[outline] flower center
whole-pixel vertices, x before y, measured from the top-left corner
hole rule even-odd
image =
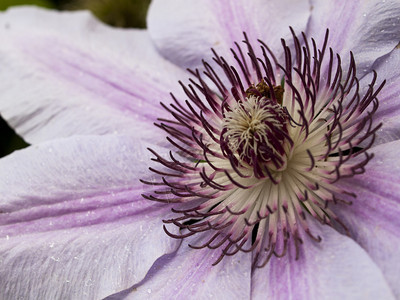
[[[350,203],[341,200],[342,195],[357,196],[352,192],[338,187],[335,183],[345,177],[351,177],[364,172],[366,165],[373,156],[367,152],[373,143],[379,125],[373,126],[373,116],[378,107],[377,93],[382,89],[384,82],[375,90],[376,72],[363,95],[358,94],[362,89],[356,76],[355,61],[351,53],[349,67],[343,72],[340,57],[334,55],[331,49],[329,59],[324,58],[328,40],[328,30],[320,50],[312,40],[312,48],[304,33],[301,42],[291,28],[294,42],[294,54],[283,40],[284,59],[281,63],[264,43],[260,41],[261,58],[257,57],[246,35],[244,41],[248,51],[247,57],[237,43],[237,51],[232,50],[235,63],[231,65],[223,58],[214,53],[215,68],[204,61],[204,72],[190,71],[194,77],[188,86],[182,85],[188,100],[173,98],[173,104],[163,106],[171,115],[171,119],[160,119],[157,125],[167,133],[171,148],[170,157],[166,158],[151,150],[160,169],[151,168],[152,177],[140,181],[154,187],[153,191],[142,196],[147,199],[172,205],[172,211],[177,216],[164,221],[166,234],[174,238],[200,237],[191,247],[196,249],[207,247],[220,252],[216,264],[226,255],[233,255],[239,251],[252,252],[255,265],[264,266],[273,255],[282,257],[288,249],[288,243],[292,243],[297,258],[302,240],[308,237],[318,242],[322,237],[312,235],[310,228],[310,220],[315,220],[341,230],[348,230],[330,206]],[[169,226],[178,226],[179,234],[172,233]]]
[[[263,175],[265,167],[275,171],[285,166],[286,156],[286,150],[285,143],[288,139],[288,116],[284,109],[275,100],[262,96],[258,96],[250,95],[243,100],[235,102],[224,115],[222,128],[221,143],[221,150],[229,155],[235,155],[240,164],[247,164],[253,167],[255,176]]]

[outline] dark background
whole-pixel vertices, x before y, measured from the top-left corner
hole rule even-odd
[[[87,9],[92,11],[94,15],[104,22],[112,26],[121,27],[130,27],[143,28],[146,26],[145,19],[150,0],[0,0],[0,11],[5,10],[10,6],[23,5],[35,5],[48,8],[60,10],[72,10]],[[0,113],[0,158],[14,151],[29,146],[26,142],[14,132],[2,118]]]

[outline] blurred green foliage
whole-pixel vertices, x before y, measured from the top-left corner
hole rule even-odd
[[[4,10],[11,6],[22,5],[35,5],[50,8],[54,8],[56,7],[54,3],[52,1],[44,0],[0,0],[0,10]]]
[[[71,9],[86,9],[90,10],[102,21],[110,25],[118,27],[125,27],[144,28],[146,25],[146,16],[148,7],[150,3],[150,0],[75,0],[63,6],[64,8]]]
[[[53,8],[63,10],[70,10],[89,9],[102,21],[110,25],[120,27],[127,27],[144,28],[146,25],[146,18],[147,10],[151,0],[0,0],[0,11],[6,9],[11,6],[22,5],[35,5],[48,8]],[[0,116],[0,157],[4,156],[16,150],[29,145],[13,131]]]

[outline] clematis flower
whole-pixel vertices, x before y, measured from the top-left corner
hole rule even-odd
[[[64,13],[31,8],[12,9],[0,15],[0,107],[2,115],[32,146],[0,159],[0,294],[2,299],[26,298],[31,299],[146,299],[228,298],[241,299],[399,299],[400,255],[399,217],[400,173],[398,160],[399,128],[400,4],[396,1],[340,2],[256,1],[249,3],[218,1],[159,1],[152,2],[148,18],[148,30],[120,30],[102,25],[86,12]]]

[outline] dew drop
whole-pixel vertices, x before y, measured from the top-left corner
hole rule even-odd
[[[85,286],[93,286],[94,284],[93,280],[89,279],[86,281],[85,282]]]
[[[147,293],[150,294],[151,294],[152,290],[153,289],[148,288],[150,289],[147,289]]]

